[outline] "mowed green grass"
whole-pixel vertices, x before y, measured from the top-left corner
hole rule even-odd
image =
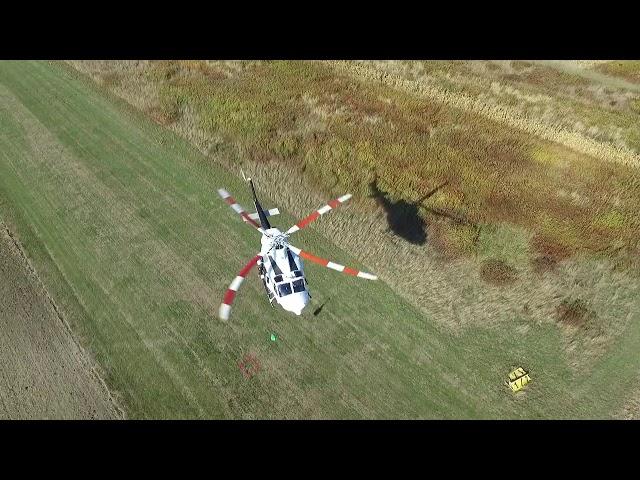
[[[366,282],[311,265],[306,267],[314,302],[300,318],[269,307],[255,271],[244,283],[229,322],[220,322],[215,314],[224,291],[243,264],[256,253],[260,239],[217,197],[216,188],[227,187],[245,207],[250,205],[247,187],[234,175],[210,163],[176,135],[152,123],[56,65],[40,62],[1,62],[0,67],[0,214],[18,235],[42,279],[83,344],[101,365],[105,379],[130,418],[471,418],[605,417],[617,412],[634,386],[628,379],[639,370],[640,325],[636,314],[630,317],[626,331],[589,374],[581,377],[570,370],[563,355],[560,332],[551,324],[522,328],[528,323],[516,314],[511,325],[467,331],[458,337],[442,330],[396,295],[382,282]],[[297,245],[342,263],[364,268],[321,235],[321,220],[292,239]],[[510,367],[522,364],[532,369],[533,382],[523,396],[514,397],[501,385]],[[251,380],[243,377],[237,365],[247,353],[256,355],[262,368]],[[285,228],[295,220],[284,212],[274,223]],[[313,309],[327,301],[320,315],[312,316]],[[276,199],[263,198],[266,207],[277,206]],[[277,332],[278,342],[269,341],[270,332]]]

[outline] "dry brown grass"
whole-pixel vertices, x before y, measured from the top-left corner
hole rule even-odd
[[[640,83],[640,61],[634,60],[616,60],[614,61],[609,61],[600,63],[594,67],[598,71],[611,75],[619,76],[633,82]]]
[[[507,108],[514,114],[531,122],[543,124],[553,130],[560,128],[616,148],[628,148],[636,153],[640,153],[640,133],[635,126],[639,122],[640,86],[623,80],[580,67],[576,62],[558,61],[515,62],[511,61],[474,61],[432,62],[407,61],[403,62],[366,62],[366,65],[410,81],[439,88],[448,92],[470,96],[482,103],[498,108]]]
[[[434,242],[446,258],[474,254],[473,233],[454,222],[433,221],[433,210],[464,217],[474,224],[508,222],[529,228],[576,252],[585,249],[595,251],[608,247],[621,236],[627,243],[637,237],[637,225],[624,221],[617,227],[595,224],[597,215],[611,209],[614,198],[622,200],[622,217],[633,218],[639,200],[621,181],[629,172],[605,165],[554,144],[539,141],[476,115],[458,111],[454,105],[425,102],[365,83],[355,89],[348,77],[332,75],[330,83],[324,65],[290,62],[261,63],[249,62],[242,68],[229,69],[226,64],[206,62],[163,62],[137,66],[131,76],[139,85],[122,95],[164,125],[170,125],[209,153],[230,142],[239,154],[258,162],[278,161],[301,167],[307,179],[329,194],[337,193],[337,186],[351,190],[357,196],[369,195],[367,184],[373,170],[380,178],[381,184],[395,199],[414,200],[441,182],[448,181],[447,187],[421,210],[422,219],[432,224]],[[615,179],[611,186],[601,180],[605,178]],[[113,89],[120,94],[122,87]]]
[[[565,260],[571,256],[571,249],[565,245],[559,244],[541,235],[535,235],[532,242],[535,253],[535,257],[532,258],[532,262],[534,269],[538,272],[553,271],[558,263]]]
[[[576,327],[580,327],[583,326],[589,317],[594,315],[580,299],[570,301],[565,299],[556,309],[556,314],[558,321],[565,325]]]
[[[636,167],[640,165],[640,154],[623,146],[617,147],[610,144],[601,143],[577,132],[563,128],[554,127],[539,121],[525,117],[519,114],[517,110],[505,104],[499,105],[490,104],[461,92],[454,92],[416,80],[409,80],[388,72],[379,70],[365,63],[341,62],[331,62],[338,70],[360,78],[383,83],[398,89],[420,95],[431,100],[479,115],[544,139],[564,145],[571,149],[587,155],[609,161],[617,162]]]
[[[619,419],[630,420],[640,420],[640,387],[631,395],[629,399],[622,408],[620,412],[615,417]],[[630,381],[634,381],[637,383],[638,379],[631,378]]]
[[[481,265],[480,276],[484,281],[493,285],[500,286],[508,285],[517,280],[517,273],[515,269],[504,262],[499,260],[487,260]]]

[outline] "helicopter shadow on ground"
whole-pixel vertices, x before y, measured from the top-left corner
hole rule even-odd
[[[330,299],[331,298],[327,298],[324,302],[313,311],[313,316],[318,316],[322,311],[324,307]]]
[[[375,199],[376,203],[384,209],[388,226],[388,230],[412,244],[421,245],[425,244],[427,240],[427,224],[420,214],[421,204],[433,195],[439,190],[448,184],[448,181],[434,188],[417,201],[411,202],[401,199],[397,201],[392,201],[389,196],[389,193],[381,190],[377,183],[377,175],[373,181],[368,184],[371,192],[370,197]],[[440,216],[443,212],[434,209],[426,208],[429,212]]]

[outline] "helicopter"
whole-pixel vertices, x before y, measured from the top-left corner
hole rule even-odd
[[[342,265],[314,255],[293,245],[288,242],[289,236],[297,231],[306,227],[321,216],[337,207],[351,198],[352,194],[346,194],[330,202],[301,220],[284,232],[271,226],[268,217],[280,214],[278,208],[263,210],[257,198],[252,179],[246,177],[242,172],[243,177],[250,187],[256,212],[250,214],[224,189],[218,189],[218,194],[244,221],[262,234],[260,251],[241,270],[231,283],[224,296],[219,309],[219,318],[225,321],[229,319],[233,302],[242,283],[251,270],[256,265],[268,299],[271,306],[279,305],[285,310],[299,316],[309,302],[311,297],[304,271],[303,259],[346,274],[370,280],[377,280],[378,276]]]

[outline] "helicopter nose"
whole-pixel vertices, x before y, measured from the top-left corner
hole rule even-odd
[[[297,315],[297,317],[301,315],[303,310],[309,302],[309,295],[305,292],[300,292],[282,298],[279,302],[284,309]]]

